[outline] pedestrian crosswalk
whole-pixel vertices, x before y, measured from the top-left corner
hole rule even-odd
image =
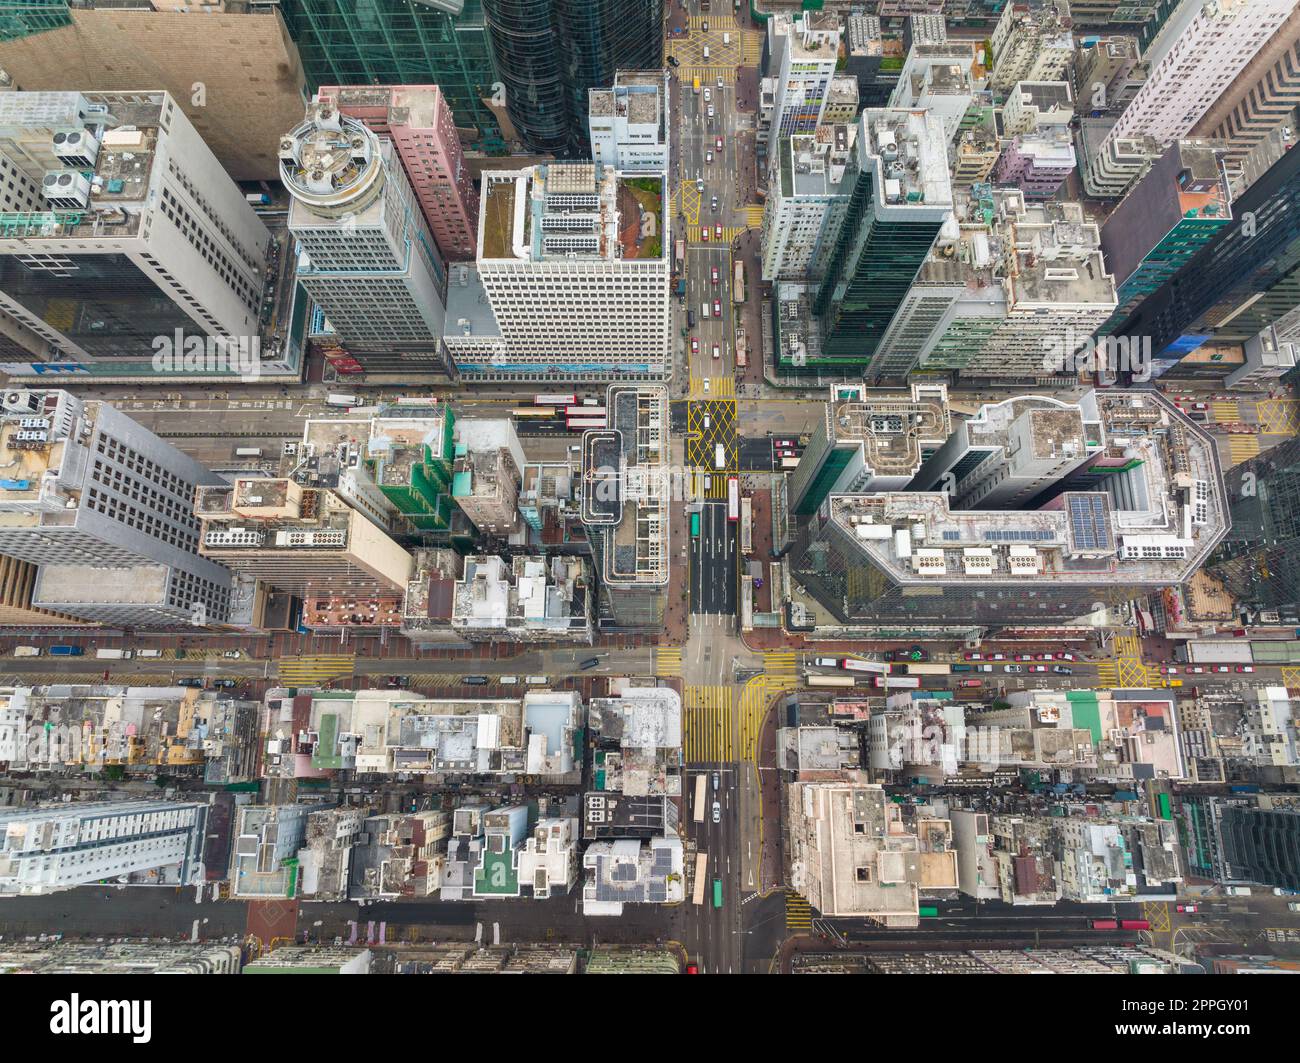
[[[280,684],[288,686],[310,686],[354,674],[355,654],[339,654],[337,655],[321,655],[282,659],[276,662]]]
[[[707,377],[691,375],[689,397],[693,400],[698,400],[734,398],[736,394],[735,382],[734,378],[729,376],[719,377]],[[707,393],[704,386],[705,379],[709,384]]]
[[[763,653],[764,672],[769,676],[792,676],[798,674],[799,656],[797,652],[769,651]]]
[[[1240,410],[1238,402],[1234,401],[1215,401],[1210,404],[1211,419],[1217,423],[1237,423],[1240,419]]]
[[[1234,466],[1257,456],[1260,452],[1260,446],[1258,437],[1254,435],[1230,435],[1227,440],[1229,455],[1229,467]]]
[[[706,227],[709,234],[707,241],[703,236],[704,228],[697,225],[689,225],[687,231],[688,245],[693,248],[701,248],[720,247],[724,248],[747,230],[743,226],[722,226],[722,237],[718,237],[716,227],[712,226]],[[699,206],[697,202],[696,211],[698,217]]]
[[[785,898],[785,914],[787,930],[811,930],[813,921],[811,905],[801,894],[794,891],[786,891]]]
[[[761,228],[764,220],[764,207],[760,205],[746,205],[742,209],[748,227],[753,228]]]
[[[703,763],[734,761],[733,720],[733,689],[725,685],[687,686],[684,710],[684,755],[687,763]]]
[[[739,729],[740,737],[739,759],[752,761],[757,765],[760,740],[767,717],[774,701],[780,695],[798,687],[798,678],[794,672],[772,671],[747,681],[741,693]],[[783,662],[774,662],[774,667],[783,669],[789,666]]]
[[[718,501],[725,500],[728,496],[728,489],[725,475],[718,475],[709,469],[691,469],[690,473],[691,477],[691,494],[693,498]]]
[[[654,650],[654,675],[659,676],[680,676],[682,668],[682,652],[680,648],[659,647]]]

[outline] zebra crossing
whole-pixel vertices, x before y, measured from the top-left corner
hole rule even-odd
[[[281,684],[287,686],[311,686],[352,675],[355,667],[355,655],[350,654],[307,656],[276,661],[278,677]]]
[[[718,377],[707,377],[691,375],[690,379],[689,392],[689,398],[693,400],[732,398],[736,397],[735,378],[728,376]],[[709,389],[706,395],[704,388],[704,380],[709,381]]]
[[[683,713],[684,755],[687,763],[727,762],[735,759],[732,721],[733,689],[726,685],[688,686]]]
[[[654,675],[659,676],[680,676],[682,672],[682,650],[678,648],[659,647],[654,650]]]
[[[1232,435],[1227,438],[1227,443],[1229,455],[1229,467],[1235,466],[1257,456],[1260,452],[1260,445],[1258,437],[1254,435]]]
[[[763,662],[765,674],[769,676],[792,676],[797,675],[799,666],[799,656],[798,652],[766,651],[763,654]]]
[[[706,241],[703,237],[703,229],[692,225],[688,230],[688,245],[693,248],[706,248],[723,246],[731,243],[740,235],[745,232],[747,227],[739,226],[722,226],[722,238],[716,235],[716,228],[708,227],[709,237]]]
[[[787,930],[811,930],[813,922],[812,911],[810,904],[802,895],[789,889],[785,895],[785,917]]]
[[[748,228],[761,228],[764,220],[764,207],[760,205],[746,205],[742,209]]]
[[[1217,423],[1237,423],[1240,419],[1240,407],[1236,400],[1230,401],[1215,401],[1210,403],[1211,419]]]

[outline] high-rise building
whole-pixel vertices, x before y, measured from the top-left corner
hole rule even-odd
[[[1069,6],[1063,2],[1042,4],[1028,9],[1021,5],[1012,3],[1007,4],[991,38],[993,55],[989,86],[996,94],[1006,94],[1020,81],[1062,81],[1073,59],[1074,39],[1069,29]]]
[[[598,165],[605,165],[624,172],[666,173],[669,165],[670,151],[669,79],[666,71],[621,71],[616,72],[612,88],[589,89],[588,125],[592,159]]]
[[[456,433],[456,455],[453,468],[452,497],[481,535],[505,540],[519,532],[521,525],[518,502],[525,458],[512,419],[506,418],[460,420]]]
[[[1211,339],[1217,343],[1244,343],[1300,304],[1300,229],[1295,218],[1300,207],[1300,152],[1288,151],[1233,203],[1233,216],[1166,284],[1145,299],[1115,333],[1126,337],[1150,337],[1157,375]]]
[[[860,117],[856,143],[846,181],[851,189],[843,223],[833,245],[814,267],[818,275],[814,305],[818,351],[781,351],[781,367],[862,369],[874,377],[876,351],[953,206],[942,120],[932,114],[891,110],[867,110]]]
[[[1185,140],[1174,143],[1134,187],[1101,227],[1101,239],[1106,265],[1116,280],[1118,304],[1113,315],[1099,331],[1103,335],[1120,326],[1146,297],[1160,288],[1232,218],[1231,200],[1216,143]]]
[[[316,98],[328,101],[342,114],[360,120],[376,134],[392,139],[404,172],[419,203],[426,221],[444,261],[473,260],[478,226],[478,194],[473,175],[467,166],[453,117],[444,95],[437,85],[321,87]]]
[[[0,896],[44,895],[106,880],[131,884],[189,886],[202,879],[207,804],[195,802],[137,800],[129,801],[60,804],[47,807],[0,809]]]
[[[1294,0],[1210,0],[1206,2],[1186,2],[1174,11],[1143,57],[1150,67],[1150,75],[1108,133],[1103,148],[1112,141],[1148,136],[1163,145],[1186,135],[1291,14]]]
[[[1300,811],[1288,808],[1268,809],[1230,806],[1222,809],[1219,825],[1223,859],[1230,876],[1235,879],[1260,883],[1300,891]]]
[[[1058,630],[1077,626],[1088,613],[1191,578],[1227,530],[1226,494],[1213,440],[1156,393],[1111,390],[1085,397],[1097,407],[1096,425],[1071,428],[1076,448],[1094,451],[1083,466],[1054,435],[1054,421],[1012,420],[1017,432],[1027,433],[1032,454],[1022,463],[1009,444],[982,450],[972,445],[951,472],[958,484],[969,482],[988,498],[1017,464],[1024,482],[1002,510],[961,510],[952,494],[930,490],[829,496],[801,528],[791,555],[792,603],[804,603],[804,628],[820,637],[876,634],[909,639],[939,632],[974,637],[987,630]],[[1059,464],[1064,478],[1040,490],[1037,473]],[[986,461],[993,475],[985,486],[982,470]]]
[[[568,158],[584,158],[588,150],[588,94],[591,89],[612,87],[617,70],[651,70],[663,66],[663,0],[483,0],[498,72],[505,89],[505,103],[515,132],[530,151]]]
[[[1068,127],[1074,114],[1073,98],[1068,82],[1035,82],[1023,81],[1014,85],[1008,94],[1003,107],[1002,122],[1004,132],[1007,136]]]
[[[886,38],[882,30],[880,18],[876,16],[850,14],[846,21],[844,73],[857,79],[859,107],[874,108],[886,106],[897,82],[905,49],[897,37]]]
[[[314,486],[310,467],[293,477],[241,476],[226,484],[198,487],[192,509],[202,523],[201,554],[239,573],[248,573],[270,587],[301,597],[341,595],[351,598],[404,594],[413,573],[413,558],[363,509],[356,506],[336,487]]]
[[[445,314],[446,270],[391,140],[379,138],[360,121],[341,114],[328,97],[310,103],[305,120],[280,140],[281,180],[293,197],[287,225],[299,248],[297,277],[327,318],[348,356],[370,373],[434,372],[442,369],[441,338]]]
[[[33,591],[33,604],[84,619],[137,626],[148,624],[221,624],[230,614],[231,573],[198,555],[198,525],[192,513],[195,486],[219,483],[219,478],[106,403],[79,400],[67,392],[6,391],[0,421],[0,446],[9,469],[0,486],[0,552],[43,567]]]
[[[582,519],[587,528],[600,587],[602,624],[625,630],[658,630],[662,627],[667,603],[670,556],[669,485],[670,433],[667,389],[661,385],[611,385],[607,395],[607,429],[584,432],[582,444]]]
[[[776,82],[774,108],[766,139],[771,142],[799,133],[810,133],[820,124],[837,63],[841,31],[840,19],[833,15],[805,11],[797,17],[786,14],[776,14],[767,21],[769,69]],[[760,130],[760,140],[765,138]]]
[[[171,97],[165,92],[83,94],[74,92],[12,92],[0,94],[0,152],[11,197],[0,217],[0,310],[48,345],[46,359],[65,372],[98,379],[155,383],[161,380],[231,380],[255,371],[263,376],[297,374],[296,362],[260,346],[259,333],[269,262],[270,234]],[[45,363],[28,361],[0,365],[10,376],[32,376],[46,371]],[[183,357],[188,342],[214,350],[187,371]],[[230,344],[257,362],[249,371],[229,364],[247,359],[217,357]]]
[[[762,236],[762,276],[764,280],[796,280],[806,277],[825,241],[834,238],[849,200],[843,183],[857,129],[855,125],[821,126],[814,134],[800,134],[780,140],[777,147],[774,177],[764,209]]]
[[[594,589],[589,563],[583,558],[556,556],[549,559],[516,555],[510,564],[497,555],[471,555],[465,559],[464,576],[455,585],[451,627],[470,642],[569,643],[592,643]]]
[[[1240,465],[1228,480],[1232,528],[1211,561],[1210,572],[1224,583],[1241,605],[1282,611],[1290,618],[1300,618],[1300,440],[1291,439]]]
[[[477,269],[457,265],[450,283],[445,345],[463,378],[474,380],[570,381],[662,379],[668,369],[672,331],[669,283],[671,248],[666,178],[662,173],[628,174],[590,163],[552,163],[519,170],[485,172],[483,179]]]
[[[1115,35],[1096,39],[1093,43],[1083,42],[1074,56],[1074,80],[1080,112],[1117,117],[1126,108],[1149,74],[1148,65],[1142,61],[1138,40],[1131,36]]]
[[[1053,198],[1075,169],[1076,157],[1068,129],[1056,128],[1042,131],[1016,135],[1005,145],[993,170],[993,181],[1000,186],[1012,186],[1020,189],[1028,200],[1045,200]]]
[[[1239,167],[1253,148],[1278,127],[1291,123],[1294,111],[1300,104],[1300,8],[1296,8],[1210,107],[1191,130],[1192,135],[1223,142],[1230,168]]]
[[[1070,0],[1069,11],[1075,29],[1117,31],[1132,36],[1141,49],[1145,49],[1161,30],[1171,14],[1185,0]]]
[[[512,135],[504,107],[493,101],[498,80],[482,0],[424,3],[407,0],[370,0],[361,6],[350,0],[286,0],[279,7],[299,52],[310,92],[322,85],[404,85],[437,84],[451,107],[457,127],[475,147],[493,154],[503,153]]]
[[[890,109],[923,110],[942,118],[945,140],[950,142],[956,135],[975,99],[976,91],[973,77],[974,51],[969,43],[917,44],[909,52],[889,104]]]
[[[251,5],[241,0],[212,0],[199,5],[177,1],[106,6],[50,0],[38,4],[0,0],[0,65],[23,90],[50,92],[74,88],[83,93],[136,93],[145,85],[167,92],[234,180],[273,180],[278,170],[275,148],[279,135],[299,118],[305,91],[302,64],[277,5]],[[41,15],[58,17],[62,24],[41,26]],[[69,56],[76,56],[75,78],[69,78]]]

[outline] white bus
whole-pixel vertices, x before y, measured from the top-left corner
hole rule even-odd
[[[358,396],[345,394],[328,394],[325,400],[325,404],[332,407],[353,407],[359,404]]]
[[[705,818],[706,786],[706,774],[702,772],[697,775],[693,808],[693,818],[695,823],[703,823]]]
[[[716,470],[724,470],[726,462],[725,449],[723,443],[717,443],[715,446],[715,454],[714,458]]]
[[[693,894],[693,903],[698,906],[705,904],[705,891],[707,887],[707,853],[698,852],[696,858]]]

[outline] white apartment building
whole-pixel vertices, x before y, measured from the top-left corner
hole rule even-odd
[[[1108,140],[1149,136],[1164,144],[1185,136],[1296,7],[1293,0],[1187,0],[1174,13],[1143,56],[1150,66],[1150,76],[1111,129]]]
[[[428,370],[442,367],[440,347],[445,315],[445,268],[391,140],[379,138],[359,120],[341,114],[327,100],[310,103],[304,122],[280,139],[280,177],[293,199],[287,224],[299,247],[297,275],[347,352],[368,371]]]
[[[670,207],[664,174],[625,174],[609,166],[590,163],[551,163],[519,170],[485,172],[482,186],[477,269],[456,268],[450,288],[445,344],[464,381],[650,381],[663,379],[670,366],[671,317],[669,283],[671,256]]]
[[[774,177],[764,209],[762,237],[762,273],[764,281],[804,279],[816,258],[818,249],[837,232],[847,206],[847,189],[842,184],[857,129],[855,125],[821,126],[815,134],[800,134],[778,141]]]
[[[769,141],[774,142],[785,136],[811,132],[820,124],[836,69],[841,33],[839,18],[834,15],[805,12],[796,18],[786,14],[775,14],[768,22],[768,44],[771,54],[771,69],[776,71],[774,104],[768,134]]]
[[[1063,81],[1073,60],[1074,38],[1061,14],[1068,16],[1068,5],[1061,3],[1062,12],[1050,4],[1026,11],[1022,6],[1008,3],[991,39],[993,63],[988,86],[997,94],[1007,93],[1020,81]]]
[[[59,611],[86,619],[127,625],[223,623],[230,612],[231,575],[228,570],[198,555],[199,527],[192,507],[196,487],[220,483],[218,477],[111,406],[94,400],[86,402],[66,392],[13,390],[0,399],[0,460],[6,467],[0,482],[0,553],[41,566],[36,592],[59,602]]]
[[[889,107],[910,110],[926,110],[942,119],[945,139],[951,142],[957,133],[962,120],[975,98],[975,86],[972,75],[974,53],[970,44],[916,44],[908,54],[897,84],[890,98]]]
[[[149,885],[186,886],[201,880],[207,806],[199,802],[143,801],[62,804],[46,807],[0,809],[0,896],[43,895],[102,881]]]
[[[668,71],[617,71],[612,88],[589,89],[589,132],[593,162],[627,172],[665,172],[669,164]]]
[[[154,366],[160,340],[231,341],[247,345],[257,338],[271,235],[173,98],[165,92],[0,92],[0,165],[9,188],[0,219],[0,315],[6,318],[9,358],[0,367],[9,376],[34,376],[55,363],[65,373],[104,382],[213,381],[239,378],[240,373],[210,364],[184,373],[171,361],[161,370]],[[259,365],[262,373],[283,375],[295,368],[272,358]],[[15,359],[15,347],[33,352]]]
[[[1017,83],[1007,95],[1002,112],[1002,126],[1007,137],[1049,128],[1067,128],[1074,114],[1072,93],[1068,82],[1037,82],[1023,81]]]

